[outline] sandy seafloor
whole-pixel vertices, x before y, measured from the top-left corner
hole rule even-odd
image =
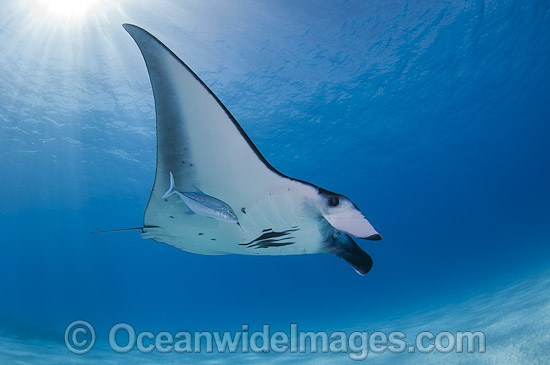
[[[382,331],[386,333],[399,329],[407,334],[407,345],[412,344],[417,333],[428,330],[436,334],[440,331],[477,331],[481,329],[486,335],[486,353],[460,353],[452,352],[444,354],[434,351],[427,354],[415,352],[411,353],[394,354],[387,351],[381,354],[369,353],[367,359],[360,361],[353,361],[345,354],[301,353],[290,353],[276,354],[272,352],[266,354],[238,353],[179,354],[174,352],[163,354],[156,352],[149,354],[142,354],[135,349],[126,354],[117,354],[109,347],[108,342],[99,340],[91,351],[84,355],[76,355],[68,351],[59,335],[60,341],[31,338],[13,337],[6,333],[0,336],[0,364],[87,364],[91,363],[112,364],[139,364],[178,363],[209,364],[334,364],[366,362],[372,364],[523,364],[547,364],[550,357],[550,331],[550,273],[546,272],[516,282],[489,295],[481,295],[461,303],[452,304],[436,310],[417,314],[413,313],[401,318],[381,320],[380,322],[359,324],[353,328],[345,329],[348,333],[355,331]]]

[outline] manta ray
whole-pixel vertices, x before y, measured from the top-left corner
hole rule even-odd
[[[381,240],[380,236],[356,205],[345,196],[325,190],[310,183],[289,177],[276,170],[262,155],[229,111],[203,81],[167,47],[147,31],[135,25],[122,24],[139,48],[145,61],[153,91],[156,115],[157,154],[155,180],[145,212],[141,234],[143,238],[165,243],[187,252],[206,255],[242,254],[247,255],[293,255],[327,253],[344,259],[362,276],[372,268],[372,258],[358,246],[350,236],[370,240]],[[175,194],[170,192],[175,181],[178,191],[189,192],[200,190],[203,197],[193,210],[200,212],[201,201],[215,201],[218,206],[230,207],[235,221],[226,221],[195,213]]]

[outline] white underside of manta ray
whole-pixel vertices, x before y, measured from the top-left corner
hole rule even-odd
[[[235,254],[256,255],[287,255],[329,253],[342,258],[352,265],[359,274],[365,275],[372,266],[372,259],[348,235],[371,240],[382,239],[357,207],[345,196],[327,191],[309,183],[293,179],[278,172],[263,157],[227,109],[197,75],[163,44],[148,32],[134,25],[124,24],[124,28],[134,39],[142,53],[149,73],[155,102],[157,129],[157,160],[155,181],[144,215],[143,238],[165,243],[188,252],[209,255]],[[176,194],[163,198],[170,185],[171,172],[180,191],[200,191],[207,196],[231,206],[239,224],[221,221],[198,214],[190,214],[189,209]]]

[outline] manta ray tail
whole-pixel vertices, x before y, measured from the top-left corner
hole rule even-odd
[[[142,226],[144,227],[127,228],[121,229],[109,230],[103,231],[91,232],[91,234],[114,233],[112,232],[122,232],[138,230],[142,231],[142,234],[146,229],[159,228],[156,226]]]
[[[137,230],[143,231],[144,230],[142,229],[146,227],[135,227],[137,228],[129,228],[112,230],[100,231],[95,232],[91,232],[91,234],[109,233],[118,232],[130,231]]]
[[[170,187],[162,197],[162,199],[165,199],[176,192],[175,188],[175,184],[174,179],[172,172],[170,172]]]

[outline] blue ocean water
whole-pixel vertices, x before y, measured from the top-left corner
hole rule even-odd
[[[16,354],[30,364],[43,346],[63,354],[65,363],[86,362],[86,356],[72,355],[62,342],[67,324],[81,318],[95,325],[99,343],[106,341],[110,326],[123,321],[142,331],[235,331],[245,324],[258,328],[265,323],[283,329],[293,322],[308,330],[333,330],[379,326],[395,331],[434,325],[423,316],[430,312],[452,323],[452,313],[438,311],[463,303],[475,303],[480,295],[513,304],[497,307],[509,316],[519,313],[531,323],[548,323],[548,302],[520,311],[538,292],[547,293],[550,258],[550,152],[550,4],[545,1],[325,1],[257,1],[161,2],[115,1],[91,10],[87,17],[68,20],[53,16],[35,1],[7,1],[0,9],[0,40],[4,48],[0,62],[1,239],[0,272],[0,331],[4,349],[32,343]],[[195,71],[229,109],[268,161],[283,173],[351,197],[385,239],[379,242],[358,242],[374,259],[374,268],[362,278],[342,260],[323,254],[282,257],[202,256],[179,251],[167,245],[140,238],[137,232],[90,236],[92,231],[140,226],[155,173],[155,120],[153,98],[145,66],[136,46],[120,25],[125,21],[140,25],[158,37]],[[472,313],[463,330],[490,331],[499,320],[483,321],[496,307],[480,305],[481,311],[457,310],[461,318]],[[489,337],[486,363],[526,363],[521,350],[491,345]],[[106,352],[102,361],[136,361]],[[543,344],[525,336],[519,333],[517,343]],[[291,361],[293,355],[269,356],[274,361]],[[498,357],[505,350],[516,351],[517,357]],[[217,361],[231,363],[236,359],[224,354]],[[404,317],[417,324],[400,329]],[[326,356],[326,364],[342,360]]]

